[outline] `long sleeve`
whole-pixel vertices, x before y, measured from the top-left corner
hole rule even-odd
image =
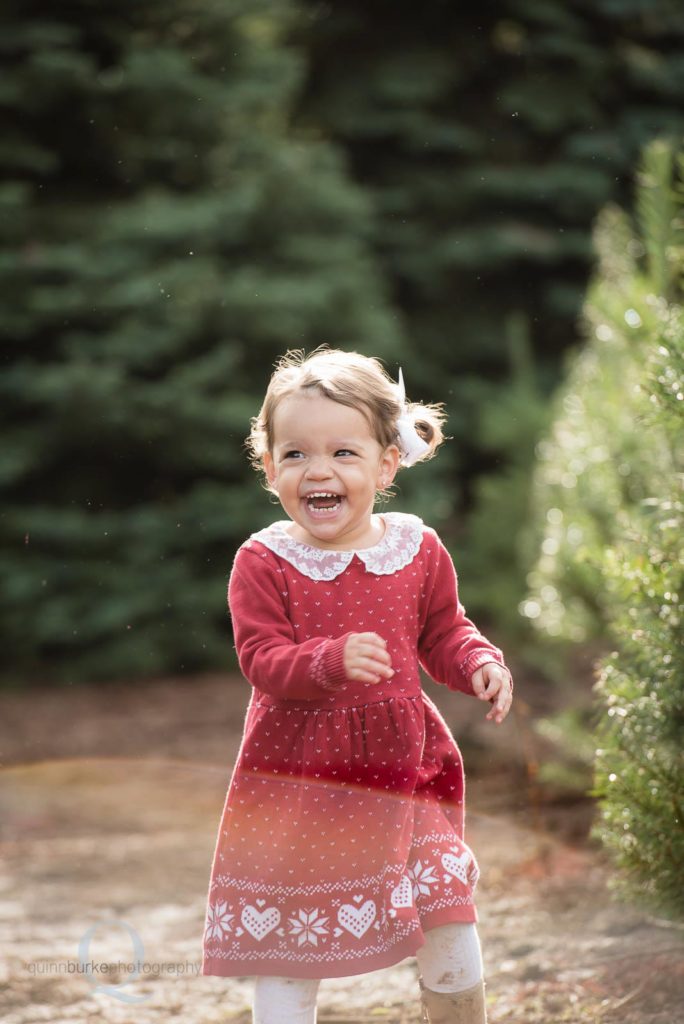
[[[430,560],[430,573],[426,581],[418,649],[419,662],[432,679],[451,689],[473,694],[472,677],[477,668],[488,662],[496,662],[506,668],[502,651],[489,642],[467,616],[459,598],[456,572],[450,554],[433,531],[433,551]]]
[[[257,689],[279,699],[320,700],[329,693],[340,689],[348,681],[343,666],[343,650],[349,632],[335,638],[313,638],[300,643],[296,641],[293,627],[286,611],[286,593],[282,593],[282,574],[273,555],[258,548],[242,546],[236,554],[228,585],[228,600],[233,626],[235,645],[241,670],[249,682]]]

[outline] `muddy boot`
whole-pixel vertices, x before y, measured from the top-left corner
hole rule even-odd
[[[423,1024],[486,1024],[486,1015],[483,980],[465,991],[454,993],[441,993],[433,991],[425,987],[421,979],[419,979],[423,1017]]]

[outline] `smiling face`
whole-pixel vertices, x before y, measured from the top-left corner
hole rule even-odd
[[[293,521],[292,536],[299,541],[323,548],[348,549],[370,547],[382,538],[382,525],[373,521],[372,512],[377,490],[391,484],[398,468],[400,453],[395,444],[383,449],[372,433],[369,422],[359,410],[333,401],[317,391],[300,391],[280,401],[273,415],[273,451],[264,453],[264,467],[269,484],[276,490],[284,510]]]

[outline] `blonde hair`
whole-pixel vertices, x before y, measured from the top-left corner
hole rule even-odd
[[[357,409],[366,417],[373,435],[383,449],[393,444],[402,448],[397,431],[397,419],[403,411],[407,411],[419,436],[431,447],[416,461],[425,461],[433,457],[445,437],[442,430],[446,417],[442,403],[423,404],[407,402],[404,410],[400,405],[395,383],[377,358],[366,356],[354,351],[345,351],[321,345],[307,356],[303,349],[290,350],[277,361],[258,415],[251,419],[251,430],[246,442],[251,463],[257,471],[263,470],[263,457],[266,452],[272,453],[274,441],[273,427],[275,411],[282,400],[302,390],[315,391],[336,402]]]

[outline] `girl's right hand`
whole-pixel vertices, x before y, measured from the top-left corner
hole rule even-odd
[[[394,671],[391,667],[391,660],[386,648],[386,641],[376,633],[372,632],[351,634],[345,643],[343,661],[346,674],[351,679],[374,684],[390,678],[394,675]]]

